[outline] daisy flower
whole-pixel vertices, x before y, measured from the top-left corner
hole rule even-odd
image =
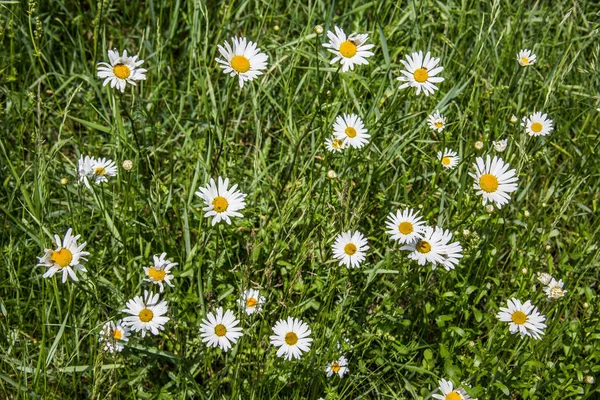
[[[213,216],[212,225],[213,226],[222,220],[226,220],[227,224],[231,224],[231,217],[244,217],[238,211],[244,209],[246,205],[244,199],[246,195],[237,190],[237,184],[228,189],[229,183],[228,178],[218,177],[218,187],[213,178],[206,187],[200,187],[198,192],[194,193],[204,200],[206,205],[203,209],[207,213],[203,216],[207,218]]]
[[[537,275],[537,279],[544,285],[549,285],[552,280],[554,280],[554,279],[550,274],[543,272],[538,272]]]
[[[488,201],[496,203],[497,207],[500,208],[509,201],[510,197],[509,193],[516,191],[518,187],[516,173],[515,169],[509,170],[510,165],[496,156],[492,159],[488,154],[484,163],[483,157],[477,157],[473,166],[477,172],[468,174],[475,179],[473,186],[477,194],[482,196],[482,202],[484,206]]]
[[[347,148],[346,143],[344,139],[338,139],[334,137],[335,138],[330,138],[326,139],[325,144],[327,149],[331,152],[341,152],[346,146]]]
[[[259,290],[249,289],[244,292],[242,298],[238,299],[238,304],[245,309],[246,314],[250,315],[256,312],[261,312],[262,305],[265,301],[265,297],[259,295]]]
[[[446,148],[445,148],[443,154],[441,151],[437,153],[438,158],[441,162],[444,168],[448,169],[452,169],[457,166],[460,160],[460,159],[456,152],[450,149]]]
[[[531,136],[545,136],[551,133],[554,129],[552,119],[547,118],[547,114],[542,114],[542,112],[534,112],[531,116],[523,118],[521,125],[525,128],[526,132]]]
[[[105,323],[100,334],[99,339],[99,343],[104,343],[103,350],[111,353],[120,352],[124,349],[124,343],[128,341],[129,333],[128,329],[122,325],[122,320],[116,322],[110,321]]]
[[[429,51],[423,58],[423,52],[419,51],[406,56],[407,61],[399,60],[407,69],[401,71],[403,75],[396,79],[405,83],[401,84],[400,89],[411,87],[415,87],[417,96],[422,91],[427,96],[434,93],[438,88],[435,83],[443,82],[444,78],[435,76],[443,70],[443,67],[438,66],[440,59],[431,57]]]
[[[342,67],[342,72],[346,72],[354,69],[354,64],[363,65],[367,65],[368,61],[365,59],[375,54],[367,50],[369,50],[375,46],[372,44],[365,44],[368,39],[368,34],[359,34],[353,33],[347,36],[342,29],[336,26],[335,33],[331,31],[326,32],[330,42],[322,44],[330,52],[336,56],[329,63],[333,64],[339,61]]]
[[[386,233],[390,234],[392,240],[396,240],[402,244],[416,241],[422,237],[421,232],[425,226],[419,214],[419,212],[409,208],[404,210],[397,210],[395,214],[392,212],[388,215],[386,223],[387,230]]]
[[[494,149],[498,152],[503,152],[507,148],[508,140],[509,139],[503,139],[505,140],[493,141],[493,145]]]
[[[223,315],[223,308],[219,307],[216,311],[216,315],[211,313],[207,314],[207,318],[203,319],[200,329],[201,333],[202,341],[206,343],[210,347],[219,347],[226,352],[232,347],[231,342],[236,343],[238,338],[243,335],[241,327],[236,327],[239,323],[231,310],[226,310]]]
[[[404,245],[400,250],[407,250],[411,252],[408,256],[409,258],[417,261],[419,265],[424,265],[428,262],[432,264],[432,268],[435,269],[439,263],[447,270],[454,269],[459,261],[458,259],[463,257],[462,252],[462,246],[457,242],[449,243],[452,239],[452,235],[449,230],[445,230],[439,227],[424,227],[422,231],[422,237],[418,240]]]
[[[218,49],[221,55],[225,59],[217,58],[215,59],[220,65],[224,73],[233,76],[238,76],[240,88],[242,88],[245,81],[250,81],[263,74],[262,70],[266,69],[268,56],[260,50],[254,42],[250,41],[243,37],[231,37],[232,45],[227,42],[222,46],[218,45]]]
[[[88,178],[93,172],[93,168],[92,166],[96,161],[95,157],[85,156],[81,155],[78,164],[78,169],[79,183],[85,183],[86,187],[91,188]]]
[[[361,148],[368,143],[371,135],[367,134],[368,130],[364,128],[363,121],[356,114],[344,114],[337,117],[333,126],[334,131],[333,133],[336,138],[344,141],[346,146],[350,146],[354,148]]]
[[[117,175],[117,167],[114,161],[104,158],[100,158],[98,159],[92,159],[90,166],[90,171],[88,175],[88,179],[94,180],[94,184],[99,184],[103,182],[108,182],[107,176],[108,177]]]
[[[444,400],[470,400],[471,398],[466,392],[463,388],[458,388],[454,389],[452,382],[444,379],[439,380],[439,387],[441,394],[433,394],[432,397],[437,399]]]
[[[348,363],[347,359],[343,356],[342,356],[337,360],[327,364],[325,371],[327,373],[327,377],[331,377],[332,375],[337,374],[342,379],[349,371],[348,366],[347,368]]]
[[[446,121],[446,117],[440,114],[439,110],[435,110],[435,112],[428,117],[428,122],[431,129],[435,131],[442,132],[445,127]]]
[[[91,253],[82,251],[87,243],[83,242],[80,246],[77,242],[81,235],[72,236],[72,228],[68,228],[63,240],[58,235],[54,235],[55,242],[57,247],[55,250],[49,249],[44,249],[44,255],[41,257],[37,257],[39,262],[36,266],[43,266],[49,268],[42,277],[47,278],[59,272],[62,272],[62,283],[65,283],[68,277],[75,281],[78,281],[75,271],[79,270],[87,272],[85,268],[79,261],[87,261],[86,257]]]
[[[550,282],[548,284],[544,289],[545,292],[549,299],[557,299],[563,297],[564,295],[567,291],[563,289],[564,283],[562,280],[556,281],[553,277]]]
[[[365,252],[369,249],[368,242],[364,235],[358,231],[348,231],[338,235],[333,246],[333,251],[334,257],[340,261],[338,265],[346,265],[347,268],[358,268],[365,259]]]
[[[537,307],[534,307],[529,300],[524,303],[515,298],[513,298],[508,300],[508,308],[500,307],[500,311],[497,315],[498,319],[503,322],[509,322],[509,329],[512,334],[519,332],[522,338],[526,335],[539,340],[544,333],[543,330],[546,326],[543,322],[545,321],[545,317],[538,312]]]
[[[307,324],[296,318],[288,317],[287,320],[279,320],[272,329],[273,329],[274,335],[270,336],[271,344],[276,347],[280,347],[277,351],[277,356],[280,357],[284,356],[285,360],[290,360],[293,358],[300,359],[303,352],[309,351],[313,339],[309,337],[311,331]]]
[[[168,305],[166,300],[159,301],[159,295],[152,292],[144,291],[144,296],[137,296],[126,303],[126,308],[121,311],[131,315],[123,318],[123,324],[136,332],[140,331],[143,338],[148,330],[154,335],[158,335],[160,330],[164,330],[164,325],[169,321],[169,317],[164,316],[168,311]]]
[[[521,49],[517,55],[517,59],[518,63],[522,66],[527,66],[535,64],[536,60],[536,55],[531,52],[533,51],[526,49]]]
[[[178,265],[178,263],[174,263],[167,259],[165,259],[167,253],[163,252],[159,257],[156,255],[153,256],[154,265],[149,267],[144,267],[144,271],[147,277],[144,281],[151,282],[159,285],[161,294],[164,289],[163,283],[165,283],[171,287],[175,287],[170,281],[175,277],[171,274],[168,274],[173,267]]]
[[[145,61],[141,60],[137,60],[138,56],[128,57],[126,49],[123,51],[123,55],[119,57],[119,52],[115,49],[113,50],[108,50],[108,55],[110,63],[102,62],[98,63],[98,70],[97,74],[98,78],[104,79],[103,86],[106,86],[109,82],[112,88],[118,87],[123,93],[127,83],[136,86],[136,81],[145,80],[146,69],[138,68]]]

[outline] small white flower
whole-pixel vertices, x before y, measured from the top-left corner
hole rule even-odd
[[[445,148],[443,154],[442,152],[438,152],[438,158],[441,162],[443,167],[447,169],[452,169],[457,166],[460,160],[460,158],[456,152],[451,149]]]
[[[547,285],[554,279],[550,274],[543,272],[538,272],[537,274],[537,278],[543,285]]]
[[[431,129],[435,131],[442,132],[445,127],[446,123],[446,117],[440,114],[439,110],[435,110],[435,112],[428,117],[428,123]]]
[[[371,135],[367,134],[368,130],[364,128],[364,123],[356,114],[344,114],[337,117],[333,127],[334,132],[333,133],[336,138],[344,141],[346,145],[355,148],[361,148],[368,143]]]
[[[242,307],[244,307],[245,312],[249,315],[261,311],[263,303],[265,302],[265,297],[259,295],[259,290],[249,289],[244,292],[242,298],[238,299],[238,304]]]
[[[333,246],[333,254],[335,259],[339,260],[339,265],[346,265],[347,268],[358,268],[365,259],[366,257],[366,252],[369,248],[367,239],[363,234],[358,231],[348,231],[338,235]]]
[[[97,76],[102,79],[104,79],[103,86],[106,86],[109,82],[112,88],[118,87],[123,93],[127,83],[136,86],[136,81],[145,80],[146,69],[138,68],[145,61],[141,60],[137,60],[138,56],[128,57],[126,49],[123,51],[123,55],[119,56],[119,51],[115,49],[113,50],[108,50],[108,55],[110,63],[102,62],[98,63],[98,69]]]
[[[48,278],[59,272],[62,272],[62,283],[65,283],[68,277],[75,281],[78,281],[75,271],[87,271],[80,261],[87,261],[86,257],[91,253],[82,251],[87,243],[85,242],[80,245],[77,242],[81,235],[72,236],[72,228],[68,228],[63,240],[58,235],[54,235],[55,242],[57,247],[55,250],[45,248],[43,257],[37,257],[39,262],[36,266],[43,266],[49,268],[42,277]]]
[[[336,374],[341,378],[349,372],[347,359],[342,355],[339,359],[327,364],[325,371],[327,373],[327,377],[330,377]]]
[[[163,283],[165,283],[171,287],[175,287],[170,281],[175,277],[169,273],[172,268],[178,265],[178,263],[174,263],[167,259],[165,259],[167,253],[163,252],[159,257],[156,255],[153,256],[154,265],[149,267],[144,267],[144,271],[147,277],[144,281],[153,283],[158,284],[160,288],[160,292],[162,293],[164,289]]]
[[[238,338],[243,337],[242,328],[236,326],[240,324],[231,310],[226,310],[224,314],[221,306],[216,311],[216,315],[211,313],[207,314],[207,318],[203,319],[200,329],[201,333],[202,341],[206,343],[210,347],[219,347],[226,352],[232,347],[231,342],[236,343]]]
[[[409,258],[417,261],[419,265],[424,265],[428,262],[432,264],[432,269],[436,269],[437,265],[440,264],[448,271],[455,268],[459,264],[459,259],[463,257],[462,252],[462,247],[459,242],[450,242],[452,239],[452,234],[449,230],[445,230],[439,227],[424,227],[422,231],[422,237],[418,240],[405,245],[400,249],[412,252],[408,256]]]
[[[413,242],[421,238],[422,236],[422,232],[425,226],[419,214],[419,212],[409,208],[404,210],[397,210],[395,214],[392,212],[387,216],[386,226],[388,229],[386,232],[391,235],[391,239],[396,240],[402,244]]]
[[[249,41],[243,37],[231,37],[232,45],[227,42],[222,46],[218,45],[219,52],[224,59],[218,58],[215,59],[220,65],[224,73],[233,76],[238,76],[240,89],[242,88],[245,81],[250,81],[263,74],[262,70],[266,70],[268,56],[258,48],[256,43]]]
[[[526,335],[539,340],[544,333],[543,330],[546,326],[543,322],[545,321],[545,317],[538,312],[537,307],[534,307],[529,300],[524,303],[515,298],[508,300],[508,308],[500,307],[500,311],[497,315],[497,317],[500,321],[509,322],[509,328],[511,333],[520,333],[522,339]]]
[[[367,65],[368,61],[365,59],[375,54],[367,50],[369,50],[375,46],[372,44],[365,44],[368,39],[368,34],[362,34],[352,33],[348,37],[340,27],[335,26],[335,33],[331,31],[326,32],[330,42],[322,44],[330,52],[336,56],[329,63],[333,64],[339,61],[342,67],[342,72],[346,72],[354,69],[354,64],[363,65]]]
[[[442,394],[432,394],[432,397],[437,399],[444,400],[470,400],[471,398],[466,392],[463,388],[459,388],[453,389],[453,383],[442,378],[439,382],[439,388]]]
[[[400,89],[411,87],[415,87],[417,96],[422,91],[427,96],[434,93],[438,88],[435,84],[443,81],[445,79],[437,76],[444,68],[438,65],[441,59],[432,57],[428,51],[423,58],[423,52],[419,51],[406,56],[406,60],[399,60],[407,68],[401,71],[402,75],[396,79],[405,83],[401,84]]]
[[[213,216],[212,226],[224,219],[228,224],[232,224],[230,217],[244,217],[238,211],[244,209],[246,204],[244,199],[247,195],[237,190],[237,183],[228,189],[229,184],[229,180],[218,177],[218,188],[213,178],[206,187],[201,187],[195,194],[204,200],[206,205],[203,209],[207,213],[203,216],[207,218]]]
[[[474,144],[474,146],[476,150],[480,150],[483,149],[484,145],[482,141],[476,141]]]
[[[160,301],[159,295],[152,292],[144,291],[144,296],[137,296],[127,302],[126,307],[122,312],[132,315],[123,318],[123,324],[136,332],[140,331],[143,338],[148,330],[154,335],[158,335],[160,330],[164,330],[164,326],[171,318],[164,316],[168,311],[168,304],[166,300]]]
[[[488,155],[484,163],[483,157],[477,157],[473,166],[477,172],[468,174],[475,179],[473,186],[477,194],[482,196],[482,202],[484,206],[489,201],[495,203],[499,209],[511,199],[509,193],[511,193],[518,189],[516,173],[515,169],[508,170],[511,166],[495,155],[493,159]]]
[[[517,55],[517,59],[518,63],[522,66],[527,66],[535,64],[536,60],[536,55],[531,52],[533,51],[526,49],[521,49]]]
[[[303,352],[309,351],[313,339],[309,337],[311,331],[307,324],[296,318],[288,317],[287,320],[279,320],[272,329],[275,334],[270,336],[271,344],[276,347],[280,347],[277,351],[277,356],[280,357],[284,356],[285,360],[290,360],[293,358],[300,359]]]
[[[567,291],[563,289],[564,283],[562,280],[556,281],[553,277],[550,282],[548,284],[544,289],[545,292],[549,299],[557,299],[563,297],[564,295]]]
[[[85,158],[82,154],[78,162],[78,169],[79,183],[85,183],[86,187],[91,188],[89,183],[88,176],[92,175],[93,170],[92,165],[96,162],[95,158],[89,156],[85,156]]]
[[[503,139],[505,140],[493,141],[493,143],[494,149],[498,152],[503,152],[507,148],[508,140],[509,139]]]
[[[104,182],[108,182],[107,176],[117,176],[117,167],[114,161],[106,158],[100,158],[96,159],[92,159],[91,166],[91,170],[88,175],[88,179],[94,180],[94,184],[99,184]]]
[[[523,122],[521,124],[525,129],[527,133],[531,136],[545,136],[551,133],[554,129],[553,125],[553,121],[547,118],[547,114],[542,114],[542,112],[534,112],[531,116],[523,118]]]
[[[342,151],[346,146],[347,148],[346,143],[344,139],[338,139],[334,137],[335,138],[330,138],[326,139],[326,142],[325,142],[327,150],[331,152],[342,152]]]
[[[103,350],[111,353],[120,352],[124,349],[124,344],[128,341],[129,333],[128,329],[122,325],[122,320],[120,320],[115,323],[112,321],[105,323],[99,336],[99,342],[104,343]]]

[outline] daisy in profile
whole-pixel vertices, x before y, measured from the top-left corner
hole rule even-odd
[[[367,65],[368,61],[365,59],[375,54],[368,50],[375,46],[372,44],[365,44],[368,39],[368,34],[359,34],[353,33],[347,36],[341,28],[335,26],[335,33],[331,31],[326,32],[330,42],[322,44],[335,56],[331,61],[331,65],[339,61],[342,68],[342,72],[346,72],[354,69],[354,64],[363,65]]]
[[[518,189],[516,173],[515,169],[509,170],[510,165],[496,156],[492,159],[488,154],[484,163],[483,157],[477,157],[476,161],[472,166],[476,169],[475,173],[469,173],[475,180],[473,186],[477,194],[482,196],[482,202],[484,206],[488,201],[495,203],[499,209],[510,201],[510,194]]]
[[[95,157],[85,156],[81,155],[78,164],[78,171],[79,183],[85,183],[86,187],[91,188],[88,178],[93,172],[93,168],[92,166],[96,161]]]
[[[364,123],[356,114],[344,114],[337,117],[333,126],[334,131],[333,133],[336,138],[345,142],[345,145],[355,148],[361,148],[368,143],[371,135],[367,134],[368,130],[364,128]]]
[[[432,268],[435,269],[439,263],[447,270],[454,269],[462,255],[462,246],[457,242],[449,242],[453,239],[450,230],[445,230],[439,227],[431,227],[427,226],[422,229],[422,236],[419,240],[409,243],[400,248],[411,252],[408,256],[409,258],[417,261],[419,265],[424,265],[428,262],[432,264]]]
[[[385,232],[391,235],[391,240],[395,240],[402,244],[414,242],[421,238],[423,229],[425,226],[422,219],[419,215],[419,211],[415,211],[411,208],[403,210],[397,210],[396,213],[391,212],[387,217],[386,226],[389,229]]]
[[[263,74],[262,70],[266,70],[268,56],[258,48],[256,43],[249,41],[243,37],[231,37],[232,45],[227,42],[224,43],[224,46],[218,45],[219,52],[223,58],[217,58],[215,59],[220,65],[224,73],[233,76],[238,76],[240,89],[242,88],[245,81],[250,81]]]
[[[231,310],[227,310],[223,314],[223,308],[219,307],[216,311],[216,315],[211,313],[207,314],[207,318],[203,319],[200,329],[202,340],[204,342],[210,347],[218,347],[226,352],[232,347],[231,342],[236,343],[238,338],[243,336],[242,328],[236,326],[240,324]]]
[[[400,89],[411,87],[415,87],[417,96],[422,91],[427,96],[434,93],[438,88],[435,84],[443,81],[445,79],[437,76],[444,68],[438,65],[441,59],[432,57],[428,51],[423,58],[423,52],[419,51],[406,56],[406,60],[399,60],[405,66],[405,70],[400,71],[402,75],[396,79],[406,83],[401,84]]]
[[[333,246],[333,257],[339,260],[339,265],[346,265],[347,268],[358,268],[365,259],[366,250],[369,250],[368,242],[365,236],[358,231],[348,231],[338,235]]]
[[[509,323],[509,328],[511,333],[520,333],[522,339],[526,335],[539,340],[544,333],[543,330],[546,326],[543,322],[545,321],[545,317],[538,312],[537,307],[534,307],[529,300],[524,303],[515,298],[513,298],[508,300],[508,308],[501,307],[497,317],[500,321]]]
[[[206,187],[200,187],[198,192],[194,193],[204,200],[206,205],[202,210],[206,211],[204,217],[214,217],[212,221],[212,226],[223,220],[228,224],[232,224],[230,217],[244,217],[238,211],[244,209],[246,204],[244,199],[246,195],[237,190],[237,183],[228,189],[229,183],[228,178],[218,177],[218,187],[213,178]]]
[[[341,378],[349,372],[347,359],[343,355],[337,360],[327,364],[325,371],[327,373],[327,377],[330,377],[336,374]]]
[[[442,152],[438,152],[437,156],[439,157],[438,158],[441,162],[443,167],[447,169],[452,169],[457,166],[460,160],[460,159],[457,153],[451,149],[445,148],[443,154]]]
[[[95,184],[99,184],[104,182],[108,182],[107,177],[117,176],[117,167],[114,161],[106,158],[100,158],[98,159],[93,159],[90,165],[90,171],[88,175],[88,179],[93,180]]]
[[[122,320],[116,322],[110,321],[105,323],[100,334],[99,338],[99,342],[104,344],[103,346],[103,350],[111,353],[120,352],[124,349],[124,344],[128,341],[129,333],[128,329],[122,325]]]
[[[538,272],[537,275],[537,279],[544,285],[549,285],[552,280],[554,280],[554,278],[549,274],[545,272]]]
[[[178,265],[178,263],[174,263],[167,259],[165,259],[167,253],[163,252],[160,256],[154,255],[153,257],[154,265],[149,267],[144,267],[144,271],[147,277],[144,281],[153,283],[159,285],[161,294],[164,289],[164,284],[174,287],[171,281],[174,277],[170,272],[172,268]]]
[[[101,62],[98,65],[98,70],[97,74],[98,78],[104,79],[103,86],[105,86],[110,83],[111,88],[119,88],[123,93],[127,83],[136,86],[136,81],[145,80],[146,69],[140,68],[138,67],[145,62],[142,60],[138,60],[138,55],[131,57],[126,56],[128,51],[124,50],[122,56],[119,56],[119,52],[115,49],[113,50],[108,50],[109,63]]]
[[[79,281],[75,272],[79,270],[86,272],[85,268],[80,261],[87,261],[86,257],[91,253],[82,251],[87,243],[83,242],[80,246],[77,242],[81,235],[72,236],[72,228],[68,228],[63,240],[58,235],[54,235],[55,242],[57,247],[55,250],[51,249],[45,249],[43,257],[37,257],[39,262],[36,266],[43,266],[49,268],[42,277],[46,278],[50,277],[57,273],[62,272],[62,283],[65,283],[68,277],[75,281]]]
[[[435,112],[428,117],[428,121],[429,127],[433,130],[438,132],[442,132],[445,127],[446,123],[446,117],[440,114],[439,110],[435,110]]]
[[[470,400],[471,398],[466,392],[463,388],[458,388],[454,389],[453,383],[442,378],[439,382],[439,387],[441,394],[433,394],[432,397],[437,399],[444,400]]]
[[[503,139],[505,140],[493,141],[493,145],[494,149],[498,152],[504,152],[507,147],[508,141],[508,139]]]
[[[547,114],[542,114],[542,112],[534,112],[531,116],[523,118],[521,125],[525,128],[526,132],[531,136],[545,136],[551,133],[554,129],[552,119],[547,118]]]
[[[256,312],[260,312],[265,301],[265,297],[259,295],[259,290],[249,289],[244,292],[242,298],[238,299],[238,304],[245,309],[246,314],[250,315]]]
[[[346,142],[342,139],[338,139],[334,137],[335,138],[330,138],[326,139],[325,144],[327,149],[331,152],[342,152],[342,150],[346,147]]]
[[[127,302],[126,308],[121,311],[131,315],[123,318],[123,325],[128,327],[133,331],[140,332],[143,338],[148,330],[154,335],[158,335],[160,330],[164,330],[164,326],[171,318],[164,316],[168,311],[168,305],[166,300],[160,301],[159,295],[152,292],[144,291],[144,296],[137,296]]]
[[[531,52],[533,51],[526,49],[521,49],[517,55],[517,59],[518,63],[522,66],[527,66],[535,64],[536,60],[536,55]]]
[[[296,318],[288,317],[287,320],[279,320],[272,329],[275,334],[270,336],[271,344],[276,347],[279,347],[277,354],[278,358],[283,356],[286,360],[290,360],[293,358],[300,359],[303,352],[309,351],[313,339],[309,337],[311,331],[307,324]]]
[[[563,289],[564,283],[562,280],[556,281],[553,277],[544,289],[545,292],[549,299],[557,299],[563,297],[564,295],[567,291]]]

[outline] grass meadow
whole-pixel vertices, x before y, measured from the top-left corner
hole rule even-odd
[[[446,399],[600,399],[600,319],[598,315],[600,151],[600,17],[593,1],[426,0],[422,1],[98,0],[0,1],[0,240],[0,399],[278,399],[432,399],[434,394]],[[168,302],[167,323],[158,335],[131,332],[121,352],[107,352],[99,341],[104,324],[124,318],[125,302],[159,287],[145,280],[144,268],[164,251],[175,264],[172,281],[159,296]],[[453,270],[417,263],[385,230],[388,213],[410,208],[418,210],[425,224],[449,229],[464,255]],[[473,186],[474,160],[488,155],[500,157],[515,170],[519,185],[502,208],[485,206]],[[217,47],[236,35],[253,41],[268,57],[265,73],[239,87],[238,78],[224,74],[215,59],[221,57]],[[86,272],[77,271],[78,281],[62,281],[60,273],[44,279],[47,268],[37,265],[45,249],[53,249],[70,227],[86,243]],[[213,225],[195,191],[222,176],[246,195],[243,216]],[[374,55],[348,73],[329,61],[335,56],[322,45],[336,25],[346,32],[366,33]],[[97,66],[112,48],[143,58],[147,78],[120,91],[97,78]],[[398,86],[406,55],[420,50],[440,59],[439,90],[428,96]],[[277,320],[298,317],[311,328],[312,346],[298,359],[282,359],[269,339]],[[228,352],[207,346],[199,335],[202,320],[219,307],[233,311],[244,333]],[[512,333],[496,314],[513,298],[532,301],[547,324],[540,339]],[[325,145],[338,115],[358,114],[371,136],[366,146],[330,153]],[[369,241],[365,259],[358,268],[347,268],[332,256],[336,235],[358,229]],[[118,171],[103,184],[79,184],[78,161],[83,155],[114,160]],[[520,120],[542,110],[555,124],[549,136],[528,136]],[[261,311],[248,315],[237,303],[247,289],[258,289],[265,298]],[[564,296],[549,300],[538,277],[543,271],[564,282]],[[349,372],[342,378],[325,374],[326,365],[344,355]],[[455,150],[461,159],[455,169],[445,169],[436,153],[447,148]],[[431,130],[426,119],[437,109],[448,119],[442,132]],[[536,63],[523,68],[516,60],[520,49],[531,49],[537,56]],[[454,398],[439,391],[441,378],[465,389]],[[508,139],[504,152],[496,151],[493,142]]]

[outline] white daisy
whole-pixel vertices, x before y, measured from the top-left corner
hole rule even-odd
[[[563,297],[567,290],[563,290],[564,283],[562,280],[556,281],[553,277],[550,282],[548,284],[544,289],[545,292],[549,299],[557,299]]]
[[[92,160],[90,165],[91,169],[88,175],[88,179],[94,180],[95,184],[99,184],[103,182],[108,182],[107,176],[117,176],[117,167],[114,161],[104,158],[99,158],[97,159],[90,159]]]
[[[112,88],[118,87],[123,93],[127,83],[129,83],[136,87],[136,81],[145,80],[146,69],[138,68],[145,61],[141,60],[137,60],[138,56],[128,57],[126,49],[123,51],[123,55],[119,57],[119,52],[115,49],[113,50],[108,50],[108,55],[110,63],[102,62],[98,63],[98,69],[97,76],[102,79],[104,79],[103,86],[106,86],[109,82]]]
[[[341,379],[349,372],[347,359],[343,355],[337,360],[327,364],[325,371],[327,373],[327,377],[331,377],[332,375],[337,374]]]
[[[493,141],[493,145],[494,149],[498,152],[503,152],[507,148],[508,140],[509,139],[503,139],[505,140]]]
[[[175,286],[170,282],[175,276],[169,273],[173,267],[178,265],[178,263],[174,263],[167,259],[165,259],[167,253],[163,252],[159,257],[156,255],[153,256],[154,265],[149,267],[144,267],[144,271],[147,277],[144,281],[151,282],[159,285],[161,294],[164,289],[163,283],[165,283],[171,287]]]
[[[537,274],[537,278],[543,285],[547,285],[554,279],[550,274],[543,272],[538,272]]]
[[[547,114],[542,114],[542,112],[534,112],[531,116],[523,118],[521,125],[525,128],[526,132],[531,136],[545,136],[551,133],[554,129],[552,119],[547,118]]]
[[[245,309],[246,314],[250,315],[256,312],[260,312],[262,308],[262,305],[265,301],[265,297],[259,295],[259,290],[249,289],[244,292],[242,298],[238,299],[238,304]]]
[[[466,392],[463,388],[458,388],[454,389],[452,382],[444,379],[439,380],[439,387],[441,394],[433,394],[432,397],[437,399],[444,400],[470,400],[471,398]]]
[[[543,330],[546,326],[543,322],[545,321],[545,317],[538,312],[537,307],[534,307],[529,300],[524,303],[515,298],[508,300],[508,308],[500,307],[500,311],[497,315],[497,317],[500,321],[509,322],[509,329],[512,334],[519,332],[522,338],[526,335],[539,340],[544,333]]]
[[[438,132],[442,132],[445,127],[446,121],[446,117],[440,114],[439,110],[435,110],[435,112],[428,117],[428,121],[429,125],[432,130],[437,130]]]
[[[266,70],[268,56],[258,48],[256,43],[249,41],[243,37],[231,37],[232,45],[227,42],[222,46],[218,45],[218,50],[224,59],[218,58],[215,59],[220,65],[224,73],[233,76],[238,76],[240,88],[242,88],[245,81],[250,81],[263,74],[262,70]]]
[[[342,152],[343,149],[347,147],[347,142],[343,139],[338,139],[334,137],[335,138],[330,138],[326,139],[325,144],[327,149],[331,152]]]
[[[231,342],[236,343],[238,338],[243,335],[241,327],[235,327],[240,324],[231,310],[226,310],[223,315],[223,308],[219,307],[216,311],[216,315],[211,313],[207,314],[207,318],[203,319],[200,329],[201,333],[202,341],[206,343],[210,347],[219,347],[226,352],[232,347]]]
[[[369,50],[375,46],[372,44],[365,44],[368,39],[368,34],[361,34],[353,33],[347,36],[342,29],[336,26],[334,32],[328,30],[327,35],[330,41],[322,45],[336,56],[329,62],[333,64],[339,61],[342,67],[342,72],[346,72],[354,69],[354,64],[363,65],[368,65],[367,58],[375,54]]]
[[[169,321],[169,317],[164,316],[168,311],[168,302],[165,300],[159,302],[159,295],[152,292],[144,291],[144,296],[137,296],[127,302],[126,307],[122,312],[132,315],[123,318],[123,324],[127,326],[132,330],[136,332],[140,331],[143,338],[148,330],[154,335],[158,335],[160,330],[164,330],[164,325]]]
[[[115,322],[111,321],[105,323],[99,336],[99,342],[104,343],[103,350],[111,353],[120,352],[124,349],[124,343],[128,341],[129,333],[128,329],[122,325],[122,320]]]
[[[452,235],[449,230],[445,230],[439,227],[424,227],[421,233],[422,237],[418,240],[404,245],[400,250],[407,250],[411,252],[408,256],[409,258],[417,261],[419,265],[423,265],[427,262],[431,263],[434,270],[439,263],[447,270],[454,269],[462,256],[462,247],[459,242],[455,242],[449,243],[452,239]]]
[[[92,165],[97,161],[94,157],[86,156],[81,155],[78,164],[78,169],[79,183],[85,183],[86,187],[91,188],[89,183],[88,176],[92,175],[93,169]]]
[[[273,329],[274,335],[270,336],[271,344],[276,347],[279,347],[277,354],[278,358],[284,356],[285,360],[290,360],[293,358],[300,359],[303,352],[309,351],[313,339],[308,336],[312,333],[307,324],[296,318],[288,317],[287,320],[279,320],[272,329]]]
[[[346,265],[347,268],[358,268],[365,259],[366,250],[369,250],[368,242],[365,236],[358,231],[348,231],[338,235],[333,246],[333,252],[334,258],[340,260],[339,265]]]
[[[496,203],[497,207],[500,208],[510,200],[510,194],[518,189],[516,173],[515,169],[509,170],[510,165],[496,156],[492,159],[488,154],[484,163],[483,157],[477,157],[473,166],[477,172],[468,174],[475,179],[473,186],[476,191],[477,190],[476,194],[482,195],[482,202],[484,206],[488,201]]]
[[[535,64],[536,60],[536,55],[531,52],[533,51],[526,49],[521,49],[517,55],[517,59],[518,63],[522,66],[527,66]]]
[[[457,153],[451,149],[445,148],[443,154],[442,152],[438,152],[437,156],[439,157],[438,158],[441,162],[444,168],[448,169],[452,169],[457,166],[460,160],[460,159]]]
[[[237,190],[237,183],[228,190],[229,182],[228,178],[218,177],[218,188],[213,178],[206,187],[200,187],[198,192],[194,193],[204,200],[207,206],[202,209],[207,212],[203,215],[207,218],[213,216],[212,226],[224,219],[228,224],[232,224],[230,217],[244,217],[238,210],[244,209],[246,205],[244,199],[246,195]]]
[[[419,215],[419,211],[415,211],[411,208],[403,210],[397,210],[395,214],[392,212],[387,216],[386,226],[388,229],[386,232],[391,235],[391,240],[396,240],[401,244],[413,242],[422,237],[422,231],[425,226],[422,219]]]
[[[49,249],[44,250],[45,254],[41,257],[37,257],[39,262],[36,266],[43,266],[49,268],[42,277],[47,278],[59,272],[62,272],[62,282],[65,283],[68,276],[75,281],[79,281],[75,272],[78,270],[87,272],[85,268],[79,261],[87,261],[86,257],[91,253],[82,251],[87,243],[85,242],[80,245],[76,244],[81,235],[73,236],[71,227],[67,231],[63,240],[58,235],[54,235],[55,242],[57,247],[55,250]]]
[[[336,138],[344,141],[346,145],[355,148],[361,148],[368,143],[371,135],[367,134],[368,130],[364,128],[363,121],[356,114],[344,114],[337,117],[333,126],[334,131],[333,133]]]
[[[428,51],[423,58],[423,52],[419,51],[406,56],[407,61],[399,60],[407,69],[400,71],[404,75],[397,78],[400,82],[406,82],[401,85],[400,89],[411,87],[415,87],[417,96],[422,91],[427,96],[434,93],[438,88],[435,83],[443,82],[444,78],[435,76],[444,69],[440,66],[436,67],[441,59],[432,57]]]

